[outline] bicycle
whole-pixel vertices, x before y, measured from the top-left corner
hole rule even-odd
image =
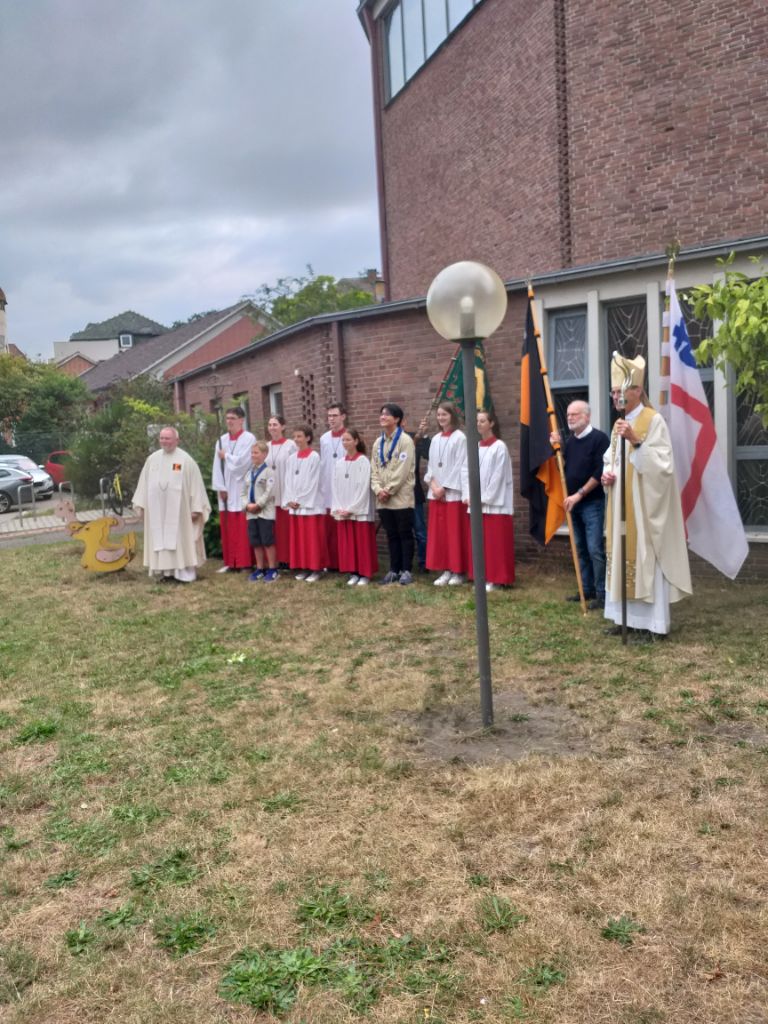
[[[126,506],[130,505],[132,495],[131,492],[123,488],[118,469],[109,476],[102,478],[102,486],[105,481],[107,486],[105,494],[107,502],[114,513],[118,516],[122,516]]]

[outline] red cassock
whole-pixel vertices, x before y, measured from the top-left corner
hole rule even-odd
[[[291,455],[295,453],[297,448],[293,440],[282,438],[276,441],[270,441],[267,460],[275,475],[275,534],[276,556],[278,563],[289,564],[290,556],[290,531],[289,512],[282,507],[288,461]]]
[[[466,461],[466,437],[460,429],[441,433],[432,438],[430,445],[429,460],[425,481],[429,487],[427,504],[428,514],[426,565],[429,570],[465,575],[469,572],[470,562],[466,530],[466,507],[462,502],[462,471]],[[440,486],[445,492],[443,500],[434,498],[431,488],[432,483]]]
[[[375,534],[374,503],[370,483],[371,475],[370,462],[364,455],[357,453],[340,460],[334,465],[331,499],[331,509],[337,514],[342,511],[350,513],[350,517],[334,519],[339,570],[370,578],[378,571],[378,557]]]
[[[492,438],[479,444],[480,482],[483,517],[483,531],[487,582],[503,585],[514,584],[515,570],[513,509],[513,485],[512,464],[507,447],[501,439]],[[468,470],[465,465],[462,476],[462,491],[464,498],[469,496]],[[465,528],[471,563],[470,518],[467,514]],[[470,578],[474,577],[470,567]]]
[[[245,512],[228,512],[219,511],[222,549],[222,557],[225,564],[231,568],[247,568],[251,567],[253,559],[248,536]]]
[[[328,568],[328,557],[326,515],[320,490],[320,460],[317,453],[307,448],[290,456],[287,465],[283,495],[283,504],[298,503],[298,509],[290,509],[289,542],[289,564],[291,568],[318,571]]]

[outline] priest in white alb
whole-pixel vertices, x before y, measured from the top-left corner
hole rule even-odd
[[[651,407],[644,391],[645,361],[641,355],[631,359],[614,353],[611,368],[611,397],[620,417],[614,424],[610,445],[604,456],[604,470],[601,480],[607,495],[606,522],[607,571],[605,616],[616,624],[608,632],[621,633],[622,611],[622,532],[626,540],[627,627],[640,634],[636,639],[664,637],[670,630],[670,605],[691,594],[692,589],[680,496],[674,472],[674,460],[668,429],[662,416]],[[626,477],[626,507],[622,508],[622,444]]]
[[[171,580],[186,583],[196,580],[196,570],[205,560],[203,527],[210,515],[211,508],[199,468],[190,455],[178,447],[179,435],[175,428],[165,425],[159,433],[160,449],[147,458],[141,473],[133,500],[134,509],[144,520],[144,563],[151,576],[158,574],[162,581]]]

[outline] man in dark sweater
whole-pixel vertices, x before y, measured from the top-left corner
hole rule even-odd
[[[610,443],[607,435],[590,424],[590,406],[585,401],[574,401],[567,407],[567,422],[570,433],[563,447],[567,492],[564,506],[571,513],[574,535],[580,566],[584,593],[592,610],[602,609],[605,602],[605,583],[606,561],[604,531],[604,493],[600,482],[603,471],[603,456]],[[578,601],[580,596],[574,595],[566,600]],[[557,440],[557,435],[553,435],[552,440]]]

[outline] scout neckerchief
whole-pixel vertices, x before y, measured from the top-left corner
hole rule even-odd
[[[251,472],[250,495],[250,503],[255,505],[255,482],[266,467],[266,463],[262,463],[255,471],[252,468]]]
[[[386,467],[391,460],[395,449],[402,433],[402,426],[398,426],[394,434],[390,445],[388,454],[385,457],[385,442],[386,436],[383,432],[380,437],[379,450],[380,461],[383,467]]]

